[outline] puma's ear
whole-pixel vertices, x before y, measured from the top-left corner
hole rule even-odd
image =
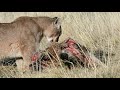
[[[53,21],[54,26],[58,29],[60,29],[61,25],[61,23],[60,18],[56,17],[52,18],[54,19],[54,23]]]

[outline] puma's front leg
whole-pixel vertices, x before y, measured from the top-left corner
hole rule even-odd
[[[36,52],[36,48],[34,44],[29,44],[21,48],[21,52],[22,54],[23,60],[18,60],[17,63],[18,61],[17,65],[19,70],[25,72],[26,71],[30,71],[30,70],[29,66],[32,62],[31,58],[34,53]]]

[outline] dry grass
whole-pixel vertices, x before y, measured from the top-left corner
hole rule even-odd
[[[65,68],[60,68],[56,69],[56,68],[46,70],[46,71],[42,73],[38,72],[33,74],[26,73],[28,74],[22,74],[22,75],[18,73],[14,75],[14,71],[17,71],[13,68],[11,69],[7,67],[8,68],[0,68],[0,77],[3,78],[7,77],[8,78],[32,78],[119,78],[120,76],[120,55],[119,57],[120,51],[120,37],[119,39],[120,33],[120,13],[118,12],[0,12],[0,22],[10,22],[14,20],[16,18],[20,16],[48,16],[52,17],[57,16],[61,18],[62,24],[63,33],[61,37],[60,38],[60,42],[69,36],[77,41],[81,44],[87,47],[92,51],[91,53],[98,49],[102,50],[106,52],[113,53],[116,55],[114,56],[110,56],[109,53],[107,58],[106,56],[107,64],[107,68],[100,67],[100,68],[93,69],[81,68],[74,68],[72,71],[63,69]],[[40,49],[43,49],[47,47],[47,44],[45,43],[45,39],[43,39],[40,46]]]

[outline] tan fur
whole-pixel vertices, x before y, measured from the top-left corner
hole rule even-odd
[[[43,17],[30,17],[24,16],[26,17],[20,17],[13,21],[14,22],[8,23],[0,23],[0,58],[5,57],[23,57],[23,60],[18,60],[17,65],[19,69],[23,69],[22,68],[27,70],[29,69],[29,65],[31,62],[31,57],[34,53],[38,51],[39,45],[41,40],[45,35],[48,38],[52,38],[52,41],[58,41],[59,37],[61,34],[61,28],[58,28],[58,26],[57,21],[56,23],[57,18]]]

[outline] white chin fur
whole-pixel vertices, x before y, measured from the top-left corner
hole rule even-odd
[[[48,42],[49,42],[54,38],[49,38],[47,37]]]

